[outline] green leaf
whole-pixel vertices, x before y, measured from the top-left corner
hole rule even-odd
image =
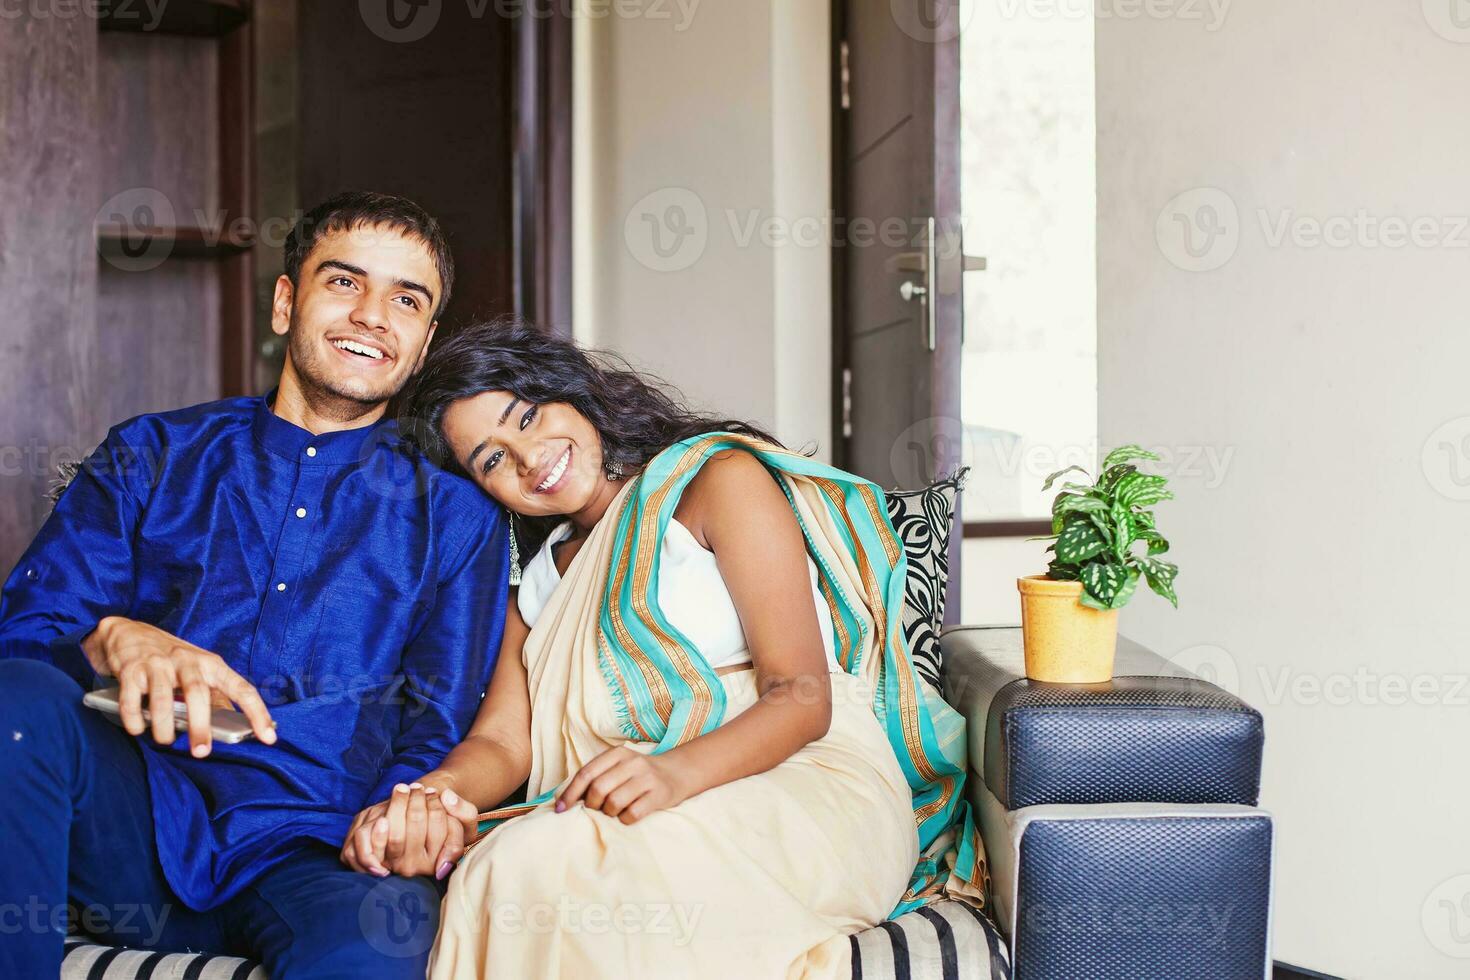
[[[1135,572],[1122,566],[1098,562],[1086,564],[1081,570],[1080,577],[1086,591],[1082,599],[1083,604],[1100,609],[1112,609],[1115,598],[1128,581],[1130,574],[1136,576]],[[1095,602],[1087,602],[1088,598],[1092,598]]]
[[[1133,595],[1140,577],[1139,572],[1133,568],[1127,568],[1126,579],[1111,601],[1110,608],[1115,609],[1120,609],[1128,603]]]
[[[1127,507],[1116,501],[1112,505],[1108,514],[1113,530],[1111,539],[1113,554],[1120,563],[1124,560],[1134,539],[1134,531],[1130,513]]]
[[[1166,553],[1170,547],[1169,542],[1160,534],[1151,528],[1145,528],[1137,530],[1137,539],[1147,542],[1149,556]]]
[[[1063,515],[1074,512],[1091,512],[1107,509],[1107,503],[1095,497],[1081,495],[1073,493],[1064,493],[1058,495],[1053,502],[1053,515]]]
[[[1088,475],[1085,469],[1077,465],[1073,465],[1061,470],[1054,472],[1047,477],[1042,488],[1043,492],[1049,490],[1053,484],[1058,478],[1067,473],[1073,471],[1081,472],[1084,476]]]
[[[1102,552],[1107,546],[1107,542],[1089,520],[1069,520],[1063,528],[1056,544],[1057,560],[1065,563],[1078,564]]]
[[[1160,457],[1155,453],[1145,450],[1141,446],[1134,444],[1128,444],[1117,448],[1108,453],[1101,467],[1105,471],[1115,465],[1124,463],[1131,459],[1146,459],[1158,461]]]
[[[1178,573],[1177,565],[1164,560],[1152,557],[1139,560],[1150,587],[1154,592],[1168,600],[1177,608],[1178,604],[1174,583]]]
[[[1173,494],[1165,488],[1167,481],[1166,477],[1135,472],[1123,477],[1116,485],[1117,501],[1128,507],[1146,507],[1163,500],[1172,498]]]
[[[1081,516],[1092,524],[1104,541],[1111,545],[1114,535],[1114,530],[1106,514],[1102,512],[1095,513],[1085,513]],[[1068,520],[1078,520],[1076,516],[1068,515]]]
[[[1106,493],[1112,492],[1120,481],[1131,474],[1138,472],[1137,467],[1131,464],[1119,465],[1103,472],[1097,482],[1097,488]]]
[[[1057,561],[1052,561],[1048,567],[1048,577],[1053,580],[1058,581],[1074,581],[1078,579],[1078,572],[1075,566],[1065,565]]]

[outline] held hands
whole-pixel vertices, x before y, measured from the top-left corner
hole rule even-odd
[[[478,811],[474,805],[448,789],[441,790],[416,783],[397,785],[388,799],[364,809],[357,815],[346,837],[341,853],[341,862],[354,870],[385,878],[390,872],[409,877],[430,874],[442,880],[478,835]]]
[[[354,870],[383,877],[393,873],[404,876],[434,875],[439,880],[447,876],[468,845],[478,838],[478,808],[451,790],[416,784],[398,784],[388,799],[363,809],[354,819],[339,855],[343,863]],[[555,802],[557,814],[580,802],[628,825],[653,812],[675,806],[696,791],[673,757],[650,756],[622,747],[607,750],[582,767]]]
[[[116,678],[120,684],[119,713],[124,727],[131,735],[141,736],[147,727],[142,715],[142,699],[148,696],[153,739],[161,745],[172,744],[177,736],[174,717],[175,690],[180,688],[187,708],[189,745],[195,758],[207,757],[211,748],[211,714],[213,705],[228,707],[232,701],[249,720],[256,736],[264,744],[276,743],[275,727],[266,706],[256,689],[217,655],[186,642],[154,626],[121,617],[105,617],[81,644],[85,655],[98,674]]]
[[[583,766],[567,785],[555,804],[555,811],[559,813],[580,801],[587,807],[617,818],[624,824],[631,824],[653,812],[675,806],[693,794],[694,790],[674,759],[668,756],[651,756],[620,746],[605,751]]]

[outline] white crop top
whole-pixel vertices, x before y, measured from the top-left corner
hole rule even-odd
[[[714,669],[750,663],[751,657],[735,605],[720,574],[714,554],[700,545],[685,525],[671,518],[661,548],[658,606],[669,623],[686,636]],[[527,627],[532,627],[562,579],[554,562],[553,546],[569,537],[573,525],[568,521],[557,527],[523,570],[516,604]],[[816,565],[807,555],[809,576],[829,671],[840,671],[834,656],[833,626],[829,610],[819,591]]]

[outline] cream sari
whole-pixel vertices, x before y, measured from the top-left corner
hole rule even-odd
[[[901,604],[903,549],[888,547],[892,526],[848,513],[868,483],[744,436],[714,434],[671,447],[623,489],[575,557],[523,646],[531,697],[533,765],[527,804],[484,815],[491,831],[471,848],[451,878],[429,971],[433,978],[616,977],[833,977],[850,975],[850,935],[950,891],[978,900],[984,877],[977,839],[962,803],[964,726],[912,673],[890,586],[896,570]],[[831,674],[833,717],[829,732],[769,771],[719,786],[630,825],[579,805],[559,815],[551,809],[553,795],[585,764],[614,745],[652,753],[694,737],[738,715],[757,700],[753,670],[716,677],[656,610],[657,546],[683,485],[714,451],[734,447],[753,452],[779,476],[806,535],[838,633],[838,657],[849,672]],[[834,489],[858,488],[858,497],[834,497]],[[873,562],[873,540],[882,542],[883,560]]]

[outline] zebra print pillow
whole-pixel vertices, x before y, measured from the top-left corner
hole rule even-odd
[[[894,491],[886,494],[889,517],[905,549],[908,565],[905,597],[904,628],[919,675],[938,688],[943,661],[938,636],[943,622],[948,574],[948,552],[958,490],[962,489],[969,468],[961,468],[954,476],[917,491]]]

